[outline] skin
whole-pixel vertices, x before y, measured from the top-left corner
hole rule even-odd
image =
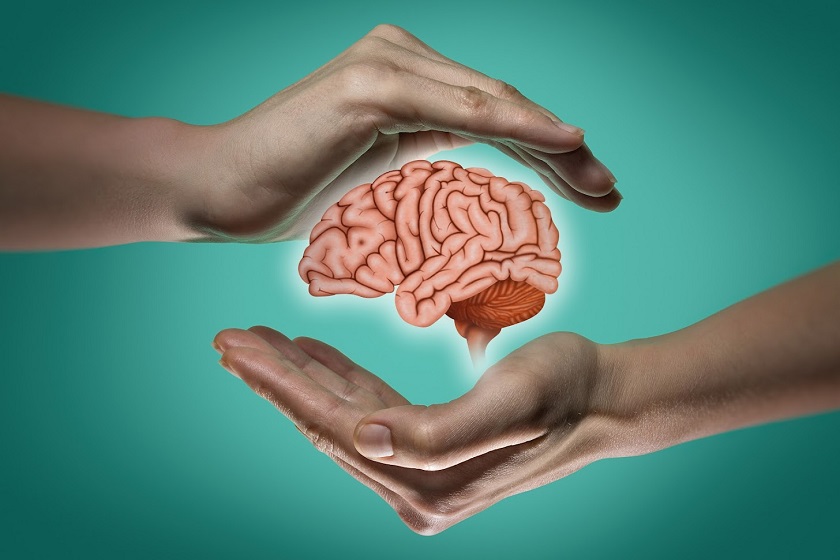
[[[467,394],[447,404],[413,406],[391,387],[329,346],[311,339],[292,340],[266,327],[224,330],[214,340],[222,365],[279,408],[320,450],[387,501],[411,529],[427,535],[439,532],[510,495],[544,485],[599,459],[641,454],[727,430],[840,407],[840,264],[835,264],[743,302],[684,330],[650,339],[605,347],[571,333],[552,333],[527,344],[490,368]],[[477,141],[491,145],[536,171],[556,193],[590,210],[611,211],[621,201],[612,175],[585,147],[581,130],[567,125],[508,85],[447,59],[400,28],[381,25],[328,64],[242,116],[216,126],[198,127],[162,118],[129,119],[0,95],[0,249],[21,250],[90,247],[142,241],[273,241],[304,236],[326,208],[348,190],[406,162]]]
[[[379,494],[412,530],[427,535],[438,533],[511,495],[530,490],[568,475],[597,460],[649,453],[687,441],[747,426],[840,408],[840,262],[755,296],[683,330],[653,338],[603,346],[571,333],[550,333],[518,349],[487,370],[470,391],[449,403],[426,406],[412,405],[385,382],[324,343],[309,338],[290,339],[266,327],[222,330],[213,343],[222,356],[220,363],[283,412],[312,443],[346,471]]]
[[[409,161],[429,157],[441,151],[476,142],[492,145],[533,170],[557,193],[585,207],[600,211],[613,210],[621,201],[612,175],[583,144],[583,131],[560,121],[555,115],[524,97],[513,87],[450,60],[398,27],[381,25],[318,70],[235,119],[213,126],[192,126],[167,118],[128,118],[57,106],[0,95],[0,249],[15,250],[80,248],[143,241],[230,241],[263,242],[306,237],[325,209],[352,188]]]

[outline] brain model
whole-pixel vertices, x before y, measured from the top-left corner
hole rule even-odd
[[[524,184],[497,177],[482,168],[464,168],[450,161],[429,162],[419,159],[382,175],[372,183],[355,187],[327,211],[311,233],[310,242],[299,265],[299,272],[313,296],[352,294],[364,297],[377,297],[397,289],[395,301],[399,315],[410,324],[423,327],[432,324],[446,314],[454,319],[457,331],[467,340],[474,362],[482,358],[487,344],[502,328],[531,318],[542,309],[546,293],[555,293],[561,271],[558,233],[542,195]]]

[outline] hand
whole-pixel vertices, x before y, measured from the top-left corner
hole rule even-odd
[[[577,335],[562,333],[548,334],[520,348],[486,371],[471,391],[447,404],[415,407],[378,378],[327,345],[311,339],[291,340],[266,327],[222,331],[214,341],[222,355],[221,363],[284,412],[319,449],[386,500],[413,531],[435,534],[508,496],[549,483],[599,459],[647,453],[693,439],[756,424],[840,408],[840,299],[836,288],[840,281],[840,263],[836,263],[746,300],[680,331],[617,345],[597,345]]]
[[[507,85],[447,59],[398,27],[379,26],[330,63],[238,118],[215,126],[191,126],[168,118],[127,118],[0,95],[0,212],[0,249],[59,249],[102,246],[142,241],[239,241],[262,242],[305,237],[324,212],[346,192],[412,160],[477,141],[487,143],[534,170],[557,193],[585,207],[600,211],[613,210],[621,201],[612,175],[583,144],[583,130],[566,124]]]
[[[305,237],[327,208],[350,189],[414,159],[427,158],[438,152],[480,141],[493,146],[524,165],[533,168],[552,190],[582,206],[599,211],[613,210],[622,198],[614,188],[615,179],[583,144],[583,131],[561,122],[556,116],[524,97],[515,88],[448,59],[397,26],[381,25],[326,65],[240,117],[218,126],[190,129],[199,133],[200,141],[193,144],[202,170],[193,174],[190,199],[193,205],[184,212],[195,226],[212,240],[269,241]]]
[[[485,373],[472,390],[450,403],[430,406],[414,406],[375,375],[357,365],[329,345],[305,337],[293,341],[264,326],[248,330],[228,329],[218,334],[213,344],[223,355],[220,363],[282,411],[313,444],[349,473],[379,494],[412,530],[422,534],[435,534],[505,498],[559,479],[608,454],[610,422],[593,413],[601,374],[609,369],[599,346],[581,337],[565,333],[547,335],[515,351]]]

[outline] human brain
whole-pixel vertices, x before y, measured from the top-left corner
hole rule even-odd
[[[378,297],[397,288],[395,300],[398,313],[408,323],[421,327],[430,325],[446,314],[453,318],[458,332],[467,339],[474,358],[482,354],[487,343],[503,328],[534,316],[543,308],[545,294],[556,291],[561,270],[557,231],[542,195],[521,182],[510,182],[481,168],[465,168],[451,161],[430,162],[419,159],[380,176],[373,183],[357,186],[327,210],[313,231],[298,270],[313,296],[352,294],[364,297]]]

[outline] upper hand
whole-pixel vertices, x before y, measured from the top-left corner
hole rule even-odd
[[[192,206],[184,212],[203,235],[215,240],[268,241],[305,237],[326,209],[350,189],[415,159],[427,158],[440,151],[477,142],[490,144],[534,171],[557,193],[587,208],[602,211],[614,210],[620,200],[612,175],[583,144],[583,131],[561,122],[555,115],[524,97],[515,88],[448,59],[399,27],[380,25],[329,63],[240,117],[221,125],[195,129],[200,141],[192,143],[202,162],[190,189]]]
[[[349,473],[378,493],[414,532],[435,534],[504,498],[549,483],[609,454],[613,426],[597,402],[604,362],[598,346],[581,337],[563,332],[544,336],[519,349],[489,369],[469,392],[449,403],[429,406],[412,405],[383,381],[326,344],[305,337],[294,341],[264,326],[248,330],[228,329],[218,334],[214,343],[223,354],[221,363],[284,413],[313,444]]]

